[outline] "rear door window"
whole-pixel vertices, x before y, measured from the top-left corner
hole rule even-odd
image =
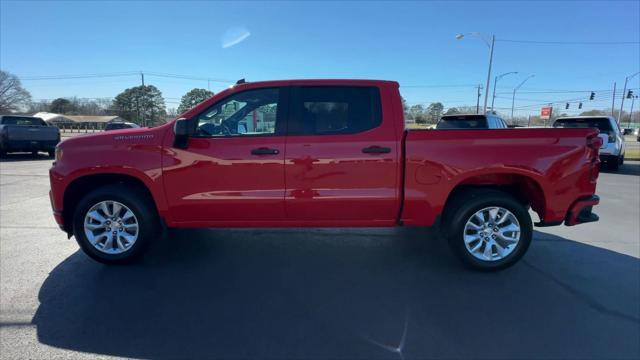
[[[482,115],[460,115],[458,116],[445,116],[440,119],[436,126],[436,129],[487,129],[488,125],[487,118]]]
[[[378,127],[382,123],[380,96],[378,88],[372,87],[326,86],[310,86],[308,87],[296,87],[293,91],[292,114],[288,127],[288,135],[320,135],[353,134],[369,130]]]
[[[601,133],[610,133],[614,130],[611,126],[610,122],[608,118],[566,118],[562,119],[558,119],[553,125],[553,127],[558,128],[598,128]]]

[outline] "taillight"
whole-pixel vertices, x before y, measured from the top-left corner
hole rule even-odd
[[[591,182],[595,183],[595,182],[599,176],[600,159],[599,158],[599,150],[602,146],[604,142],[602,138],[596,135],[592,135],[586,139],[587,147],[591,149],[589,171],[589,175]]]
[[[594,136],[587,138],[587,146],[592,149],[596,150],[601,148],[603,144],[603,140],[601,137],[597,136]]]

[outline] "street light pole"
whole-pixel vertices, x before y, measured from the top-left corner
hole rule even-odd
[[[535,76],[534,74],[531,74],[521,82],[518,86],[514,88],[513,93],[512,100],[511,117],[512,125],[513,123],[514,113],[515,95],[517,90],[529,79]]]
[[[467,35],[471,35],[476,36],[482,39],[489,48],[489,61],[487,77],[485,91],[485,97],[484,102],[483,113],[486,114],[488,99],[488,91],[490,88],[490,81],[492,65],[493,56],[495,40],[495,35],[491,35],[491,40],[490,42],[482,36],[483,34],[476,32],[465,34],[457,34],[455,39],[459,40],[463,39]]]
[[[496,89],[498,80],[507,75],[514,74],[518,74],[518,72],[507,72],[509,73],[504,73],[495,77],[494,82],[494,86],[492,99],[491,110],[494,111],[494,105],[496,94]]]
[[[627,85],[628,81],[637,75],[640,74],[640,72],[636,72],[636,73],[626,77],[622,93],[622,97],[620,109],[618,115],[618,123],[620,124],[622,120],[621,118],[626,94],[625,94],[627,90]]]
[[[487,110],[488,94],[490,87],[490,81],[492,66],[493,55],[494,49],[495,39],[495,35],[492,35],[492,37],[490,49],[490,53],[488,70],[486,83],[485,92],[485,97],[484,101],[483,114],[486,114]]]

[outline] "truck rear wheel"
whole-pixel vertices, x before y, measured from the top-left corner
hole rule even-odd
[[[532,221],[524,205],[519,202],[510,195],[500,191],[487,189],[488,190],[471,190],[457,195],[447,206],[443,220],[443,229],[449,244],[454,252],[465,265],[478,270],[498,270],[506,268],[514,264],[526,253],[532,238]]]
[[[82,250],[89,256],[97,261],[108,264],[115,264],[131,262],[139,257],[160,229],[158,218],[151,200],[123,184],[105,186],[86,195],[79,203],[74,212],[73,221],[73,228],[75,237]]]

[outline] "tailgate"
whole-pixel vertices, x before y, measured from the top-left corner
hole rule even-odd
[[[59,132],[56,127],[42,126],[8,126],[8,132],[7,137],[9,141],[57,141],[59,137]]]

